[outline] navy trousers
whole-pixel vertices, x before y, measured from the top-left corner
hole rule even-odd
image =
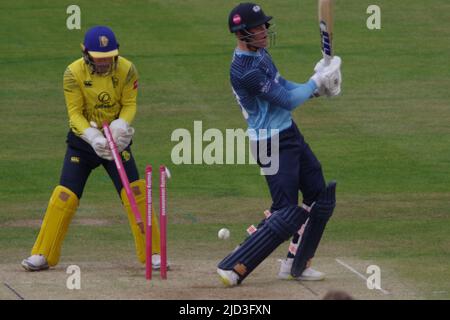
[[[294,122],[289,129],[284,130],[279,133],[279,149],[278,153],[279,159],[279,169],[277,173],[273,175],[266,175],[265,177],[268,184],[272,199],[271,213],[289,205],[298,205],[299,192],[301,192],[303,197],[303,203],[310,205],[316,200],[319,195],[326,187],[325,181],[320,163],[308,145],[305,141],[303,136]],[[271,147],[271,138],[266,143],[268,156],[274,156]],[[262,168],[263,166],[260,161],[258,156],[258,162]],[[259,142],[258,144],[258,153],[259,151]]]
[[[104,167],[111,179],[119,195],[122,189],[122,183],[114,161],[109,161],[99,157],[88,143],[83,140],[70,131],[67,136],[67,148],[60,180],[60,185],[66,187],[75,193],[79,199],[82,197],[83,191],[87,180],[91,172],[100,165]],[[130,183],[139,179],[138,171],[130,147],[131,143],[125,150],[121,152],[123,165]]]

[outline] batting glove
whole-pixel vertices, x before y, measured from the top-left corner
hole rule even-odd
[[[315,73],[311,78],[316,84],[318,88],[317,90],[319,95],[325,95],[329,97],[339,95],[341,89],[342,77],[340,69],[341,63],[341,58],[337,56],[334,56],[328,65],[325,65],[324,59],[321,59],[316,65],[314,69]]]

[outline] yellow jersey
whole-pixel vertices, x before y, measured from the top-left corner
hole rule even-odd
[[[128,60],[119,56],[116,69],[111,73],[107,75],[100,75],[93,73],[82,57],[68,66],[64,74],[63,84],[65,99],[69,117],[69,126],[74,133],[79,136],[90,126],[90,122],[94,121],[100,129],[104,121],[110,122],[116,119],[121,118],[131,124],[135,116],[137,107],[136,105],[138,82],[138,75],[135,66]]]

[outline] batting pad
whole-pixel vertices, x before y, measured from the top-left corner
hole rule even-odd
[[[318,247],[328,221],[332,215],[336,204],[336,198],[335,194],[336,186],[336,182],[333,181],[328,184],[326,189],[319,195],[318,199],[312,207],[310,215],[310,220],[305,229],[292,265],[291,274],[295,278],[300,276],[306,268],[308,261],[313,258]]]
[[[54,190],[50,199],[40,231],[32,250],[31,254],[36,255],[40,254],[46,257],[49,266],[55,266],[59,261],[62,243],[64,239],[73,216],[78,208],[79,200],[75,193],[63,186],[59,185]]]
[[[308,217],[308,212],[302,208],[297,206],[288,206],[272,213],[264,225],[247,238],[245,242],[221,262],[219,263],[218,268],[225,270],[234,270],[240,277],[239,283],[247,276],[268,256],[282,243],[290,238],[293,234],[297,232],[301,225],[305,222]]]
[[[121,189],[121,197],[129,222],[135,242],[136,252],[138,260],[142,263],[146,263],[146,243],[145,234],[142,233],[137,223],[126,193],[125,189]],[[134,196],[143,222],[146,222],[146,200],[145,189],[146,187],[145,180],[140,179],[129,184]],[[152,254],[160,254],[160,236],[158,222],[152,207]]]

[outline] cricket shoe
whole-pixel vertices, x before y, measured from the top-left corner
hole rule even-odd
[[[231,287],[235,286],[239,284],[239,277],[234,271],[230,270],[224,270],[219,268],[218,267],[217,272],[219,275],[223,284],[227,287]]]
[[[49,266],[46,259],[43,255],[32,255],[21,262],[22,267],[26,270],[29,271],[37,271],[46,270],[50,267]]]
[[[294,259],[292,258],[288,258],[284,259],[280,259],[281,264],[279,273],[278,274],[278,279],[289,280],[314,281],[319,281],[324,279],[325,278],[325,274],[310,267],[307,267],[299,277],[295,278],[291,275],[291,271],[292,265]]]
[[[161,258],[160,254],[153,254],[152,257],[152,269],[155,270],[160,270],[161,266]],[[167,270],[170,270],[170,263],[171,262],[167,261]]]

